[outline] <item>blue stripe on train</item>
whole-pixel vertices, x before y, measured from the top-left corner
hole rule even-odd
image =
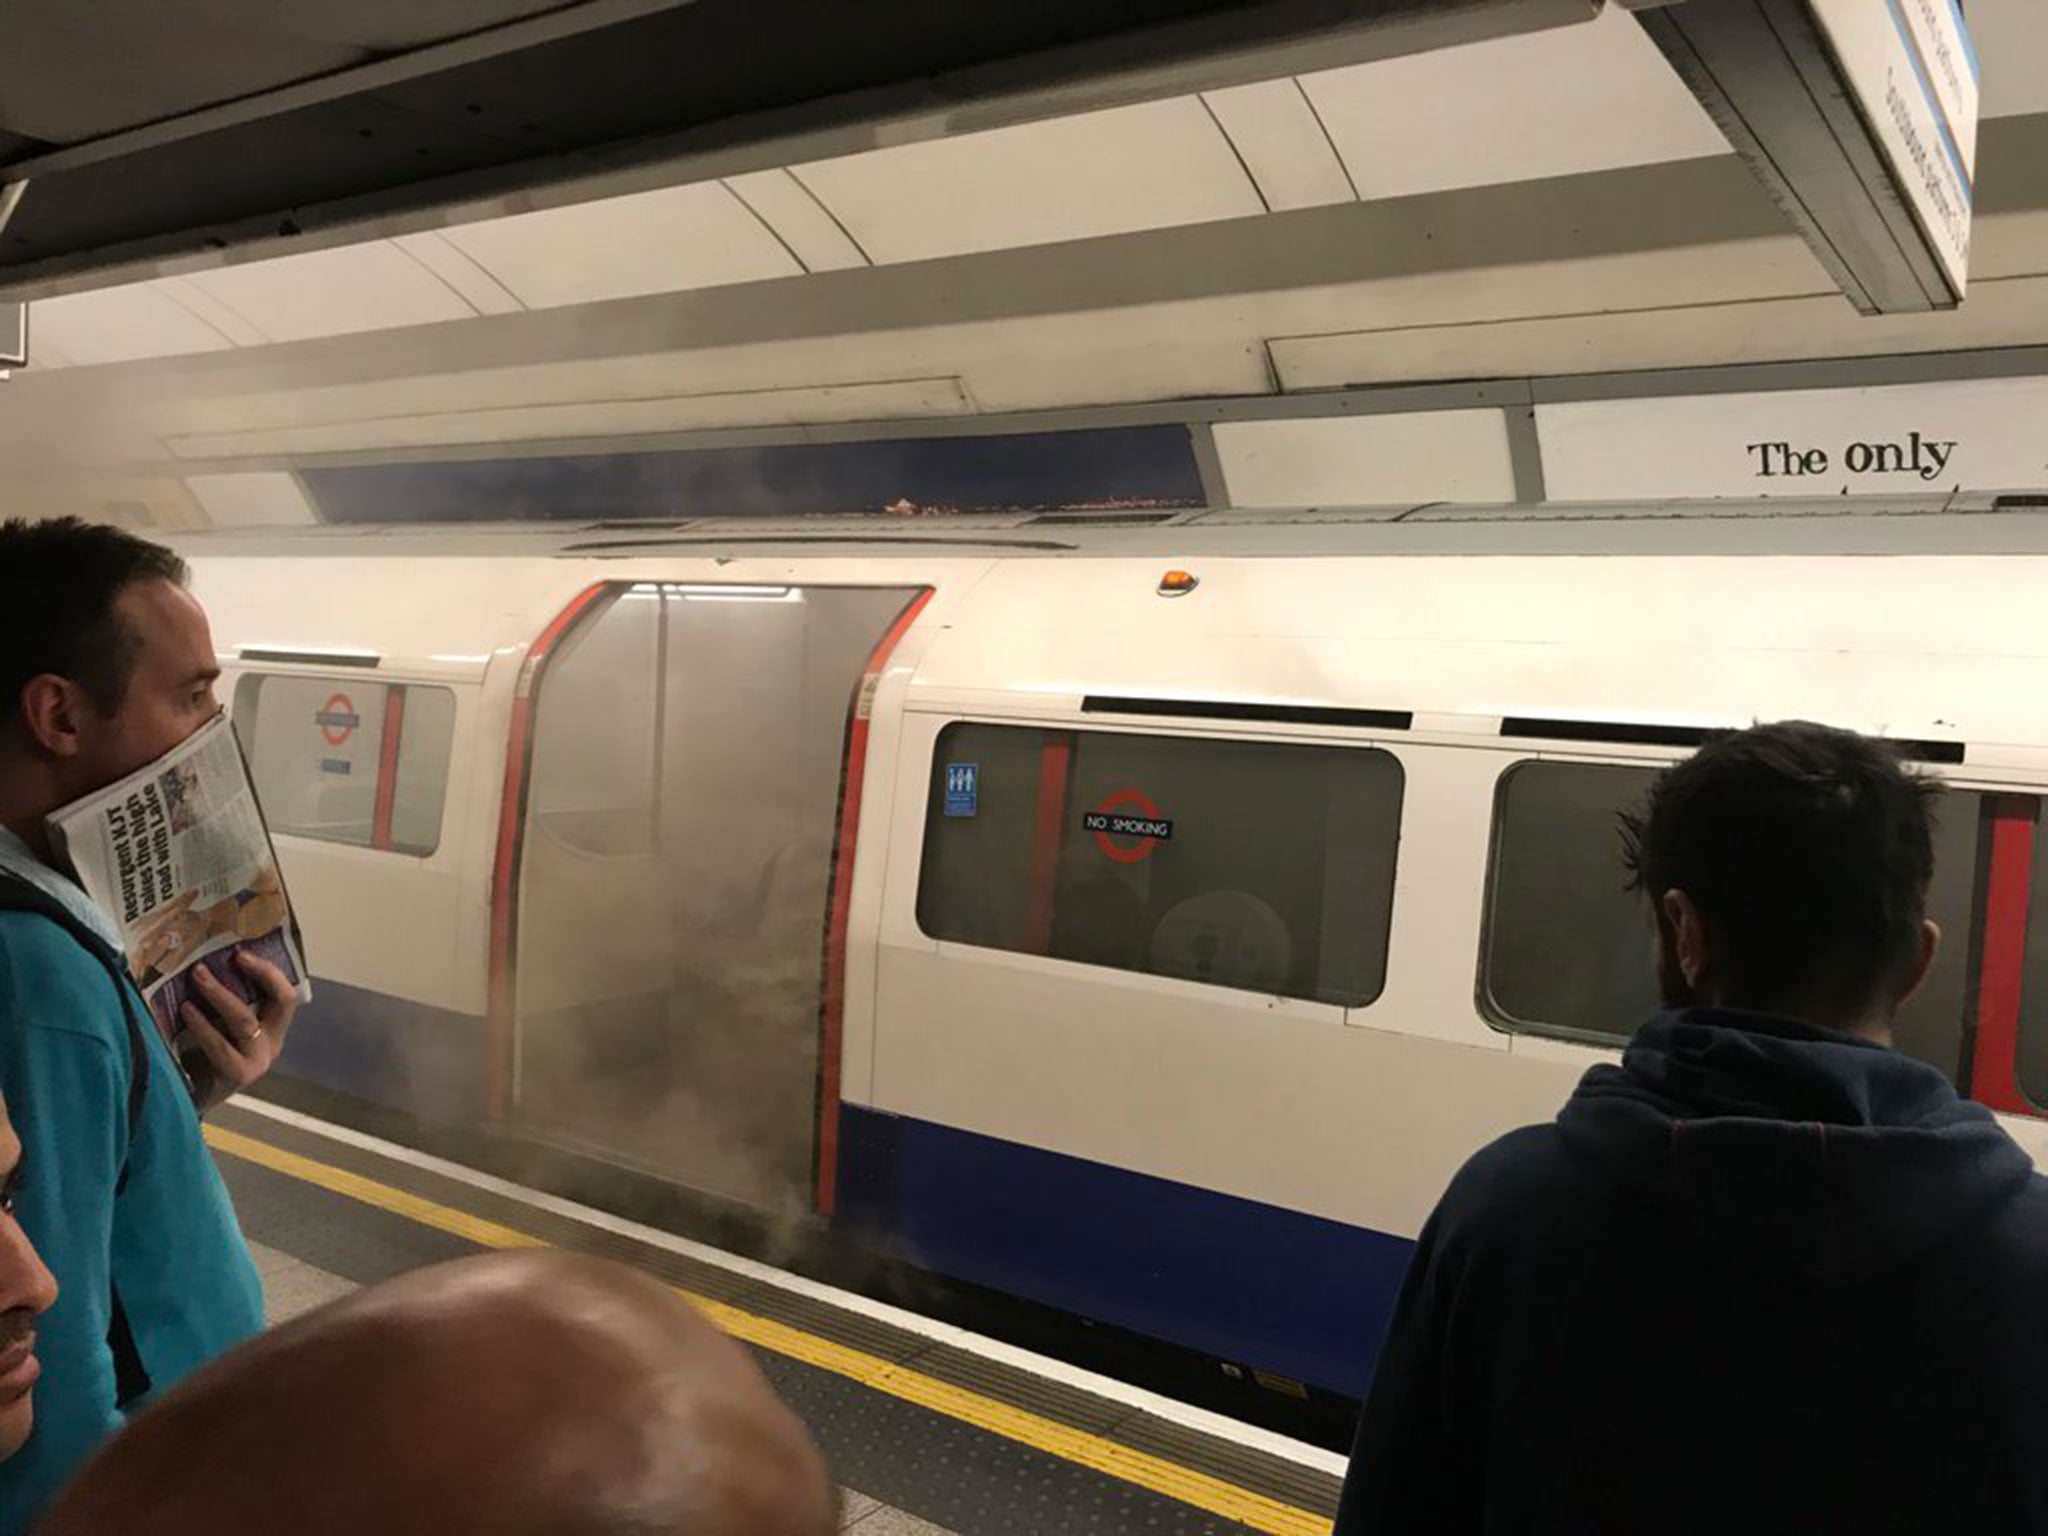
[[[277,1067],[285,1075],[431,1120],[467,1124],[482,1119],[487,1109],[486,1022],[482,1017],[441,1009],[315,977],[313,999],[295,1021]]]
[[[902,1257],[934,1271],[1353,1396],[1362,1395],[1413,1248],[1412,1241],[1089,1161],[848,1104],[843,1107],[837,1203],[840,1219],[880,1237]]]
[[[1362,1394],[1413,1245],[1400,1238],[1105,1165],[848,1104],[842,1107],[839,1217],[907,1260],[930,1270],[1346,1394]],[[435,1122],[472,1125],[486,1115],[486,1020],[316,978],[314,999],[294,1025],[279,1065],[282,1073]]]

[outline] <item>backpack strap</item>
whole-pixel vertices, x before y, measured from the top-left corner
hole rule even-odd
[[[101,965],[108,975],[121,1002],[130,1060],[130,1084],[127,1108],[127,1125],[131,1144],[139,1128],[150,1080],[150,1062],[139,1016],[142,1005],[127,972],[124,957],[76,918],[63,904],[34,885],[5,870],[0,870],[0,911],[19,911],[37,914],[57,924]],[[127,1168],[124,1162],[117,1185],[117,1193],[126,1187]]]
[[[0,870],[0,911],[26,912],[46,918],[61,928],[105,969],[121,1002],[128,1047],[130,1075],[126,1120],[130,1153],[139,1132],[150,1080],[150,1061],[140,1016],[142,1005],[126,969],[124,958],[48,893],[8,871]],[[125,1409],[147,1395],[152,1384],[136,1346],[119,1293],[110,1276],[110,1321],[108,1341],[115,1368],[117,1406]],[[117,1197],[126,1190],[130,1164],[125,1157],[114,1186]]]

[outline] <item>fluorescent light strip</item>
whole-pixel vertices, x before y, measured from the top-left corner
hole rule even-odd
[[[793,603],[802,601],[802,592],[794,587],[706,584],[669,584],[663,589],[688,601],[753,602]]]

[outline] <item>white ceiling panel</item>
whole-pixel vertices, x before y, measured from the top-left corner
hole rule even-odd
[[[1302,86],[1326,127],[1363,198],[1382,198],[1731,153],[1727,142],[1631,16],[1612,7],[1596,22],[1304,76]]]
[[[1120,108],[873,151],[798,167],[798,173],[876,263],[911,261],[1247,216],[1264,211],[1259,196],[1215,122],[1195,97]]]
[[[473,317],[476,311],[448,285],[387,240],[196,272],[181,279],[248,320],[268,340],[286,342]]]
[[[236,457],[659,433],[751,426],[777,426],[970,414],[973,408],[959,378],[943,377],[668,396],[662,398],[414,414],[219,433],[177,435],[164,439],[169,452],[183,459],[232,459]]]
[[[212,527],[263,527],[317,523],[318,519],[296,476],[286,472],[248,472],[190,476],[187,487],[206,513]]]
[[[2048,112],[2048,17],[2041,0],[1969,0],[1966,10],[1968,25],[1981,67],[1981,115],[1988,117]]]
[[[726,185],[781,238],[808,271],[838,270],[868,265],[867,256],[809,190],[790,171],[780,168],[728,178]]]
[[[226,336],[152,284],[137,284],[38,301],[31,306],[31,356],[33,368],[97,364],[223,350],[233,345]]]
[[[1265,393],[1273,388],[1263,343],[1228,331],[1181,331],[1121,310],[1062,316],[1037,323],[1014,341],[1005,337],[998,352],[983,344],[954,352],[979,411],[1024,411],[1076,405],[1103,405],[1198,396]]]
[[[1592,315],[1535,315],[1469,324],[1434,324],[1370,332],[1275,339],[1269,344],[1283,391],[1295,392],[1435,379],[1570,375],[2003,346],[2048,344],[2048,276],[1973,283],[1969,300],[1956,312],[1876,317],[1860,317],[1839,294],[1826,293],[1693,305],[1647,307]]]
[[[317,367],[263,382],[263,387],[229,392],[184,391],[173,402],[158,428],[163,436],[196,437],[308,427],[375,418],[417,415],[437,417],[573,405],[613,409],[636,402],[717,396],[738,398],[779,392],[794,382],[817,388],[868,387],[876,353],[871,335],[859,333],[827,343],[800,343],[805,359],[794,379],[780,363],[776,345],[673,350],[591,357],[557,341],[511,365],[432,371],[432,355],[411,351],[412,362],[430,370],[363,379]],[[924,352],[914,345],[893,350],[889,360],[907,376],[923,379],[950,375],[953,370],[926,368]]]
[[[803,270],[794,256],[726,186],[712,181],[448,228],[443,237],[475,260],[529,308],[540,308],[796,275]]]
[[[217,331],[236,347],[263,345],[271,339],[245,315],[181,274],[156,279],[152,285]]]
[[[1504,414],[1495,408],[1437,412],[1218,423],[1212,431],[1230,505],[1250,507],[1300,507],[1320,505],[1380,505],[1409,501],[1497,502],[1514,500],[1515,488]]]
[[[471,257],[449,241],[438,230],[396,236],[391,242],[413,260],[425,267],[463,298],[478,314],[496,314],[516,312],[524,308],[517,298]]]
[[[1341,160],[1296,79],[1289,78],[1208,92],[1202,97],[1236,148],[1272,211],[1279,211],[1351,201],[1356,196]]]

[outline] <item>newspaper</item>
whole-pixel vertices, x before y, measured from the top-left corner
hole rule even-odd
[[[295,986],[302,1003],[312,996],[300,942],[276,857],[231,723],[225,713],[162,757],[126,778],[55,812],[47,821],[53,841],[87,892],[116,921],[131,972],[165,1041],[177,1049],[181,1007],[188,999],[212,1016],[193,975],[200,963],[246,1003],[255,990],[233,957],[245,950],[276,965]]]

